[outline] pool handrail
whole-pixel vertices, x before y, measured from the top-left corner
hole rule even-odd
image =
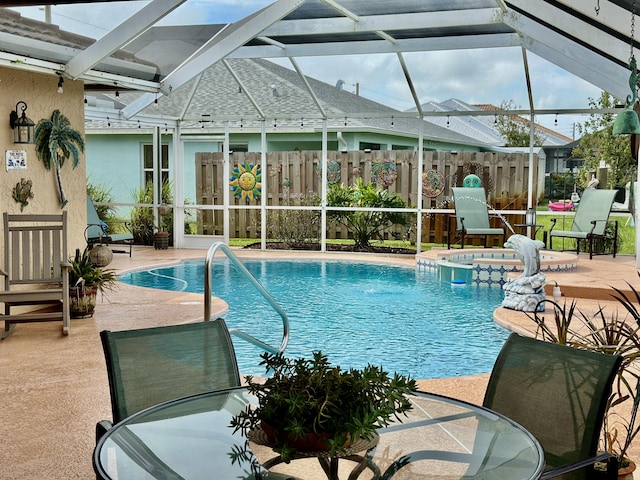
[[[240,330],[230,327],[229,332],[273,354],[284,352],[289,339],[289,324],[288,317],[282,308],[277,302],[237,257],[230,249],[227,245],[222,242],[215,242],[210,246],[205,259],[204,297],[204,321],[211,321],[212,275],[212,262],[215,255],[218,250],[222,251],[227,257],[245,276],[281,317],[283,325],[283,337],[280,347],[276,348]]]

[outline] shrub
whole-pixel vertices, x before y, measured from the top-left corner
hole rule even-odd
[[[299,247],[307,243],[317,243],[320,235],[320,212],[317,210],[277,210],[269,212],[267,226],[267,236],[285,244],[286,247],[291,248]],[[320,198],[312,192],[305,194],[291,194],[286,188],[283,200],[283,205],[288,206],[318,206],[320,203]]]

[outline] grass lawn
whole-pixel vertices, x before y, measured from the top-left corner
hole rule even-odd
[[[617,254],[635,254],[635,226],[631,226],[631,222],[627,222],[628,215],[620,216],[610,216],[610,221],[616,220],[618,224],[618,229],[619,245]],[[558,218],[555,229],[565,230],[569,230],[571,226],[572,217],[567,215],[564,219],[564,227],[562,223],[563,217],[555,212],[550,212],[545,210],[544,212],[539,211],[536,219],[537,225],[543,225],[543,228],[539,229],[536,235],[536,239],[543,240],[543,232],[548,232],[550,228],[552,218]],[[554,239],[554,250],[575,250],[575,240],[571,239],[558,239]],[[562,244],[564,240],[564,249]]]
[[[617,216],[609,218],[617,220],[618,224],[619,247],[618,254],[635,254],[635,226],[631,226],[631,222],[627,222],[628,216]],[[564,227],[562,223],[563,217],[554,212],[545,211],[538,211],[537,220],[537,224],[543,227],[537,230],[536,239],[543,241],[544,232],[548,232],[550,228],[552,218],[558,218],[556,229],[570,229],[571,225],[572,217],[567,215],[564,219]],[[415,245],[411,245],[409,242],[400,240],[388,240],[384,241],[371,241],[372,246],[378,246],[399,248],[416,249]],[[575,241],[571,239],[556,239],[554,242],[554,250],[575,250]],[[259,239],[238,238],[229,240],[231,246],[243,247],[260,241]],[[429,250],[434,247],[443,247],[443,244],[423,243],[421,249],[423,251]],[[353,240],[327,240],[328,243],[335,244],[353,244]],[[267,240],[268,242],[278,240]]]

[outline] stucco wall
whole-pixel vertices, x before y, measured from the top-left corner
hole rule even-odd
[[[13,199],[13,189],[22,178],[32,181],[34,197],[24,209],[22,213],[29,214],[54,214],[62,211],[58,197],[54,170],[47,171],[35,153],[35,145],[22,145],[13,143],[13,132],[9,124],[10,112],[16,108],[17,102],[24,101],[28,106],[26,114],[36,125],[40,119],[50,116],[56,108],[71,121],[71,126],[84,136],[84,101],[83,82],[77,81],[65,80],[63,93],[57,93],[57,77],[7,68],[0,68],[0,85],[2,93],[0,97],[0,143],[2,147],[2,166],[0,170],[0,207],[3,212],[20,213],[20,204]],[[86,178],[85,157],[82,153],[77,169],[72,169],[72,160],[68,158],[61,170],[63,188],[69,203],[65,206],[69,220],[69,254],[73,253],[76,248],[85,248],[84,231],[86,224]],[[27,171],[7,171],[5,158],[7,150],[25,150],[27,158]],[[0,252],[4,248],[0,241]]]

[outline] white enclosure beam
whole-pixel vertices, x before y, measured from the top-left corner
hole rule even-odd
[[[225,57],[242,45],[257,36],[261,35],[266,28],[279,20],[304,3],[307,0],[278,0],[272,4],[253,14],[229,26],[213,39],[198,50],[191,60],[182,65],[168,75],[161,83],[161,91],[167,95],[171,90],[178,88],[188,81]],[[125,117],[130,117],[150,104],[153,100],[150,95],[144,95],[123,110]]]
[[[81,52],[68,62],[65,69],[65,75],[76,80],[80,75],[93,67],[129,42],[187,0],[153,0],[118,26]]]

